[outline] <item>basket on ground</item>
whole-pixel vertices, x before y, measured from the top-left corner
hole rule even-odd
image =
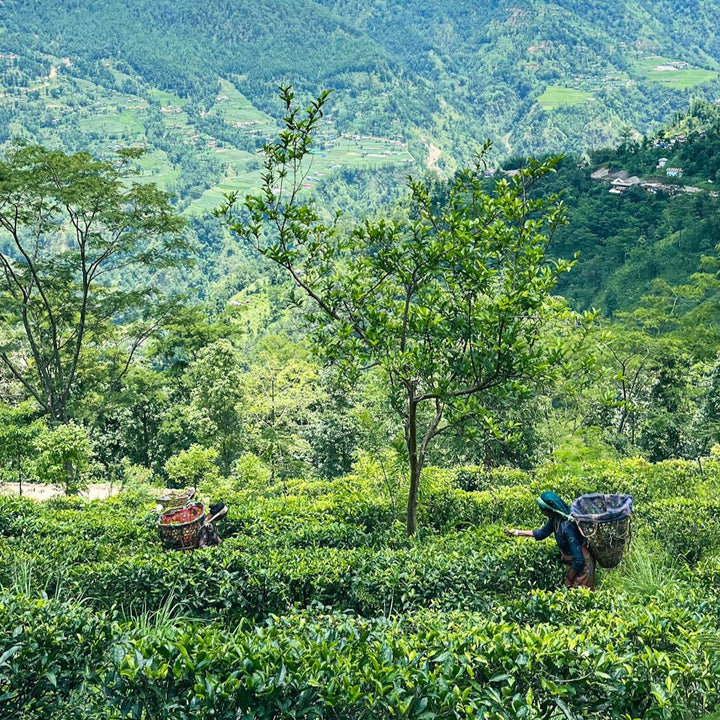
[[[571,504],[571,514],[582,534],[587,540],[589,549],[600,566],[604,568],[612,568],[618,565],[630,544],[632,531],[631,524],[631,517],[634,499],[630,495],[616,494],[595,494],[582,495]]]
[[[166,547],[183,550],[197,548],[198,534],[205,518],[204,507],[200,502],[181,508],[166,510],[160,517],[158,527],[162,540]]]

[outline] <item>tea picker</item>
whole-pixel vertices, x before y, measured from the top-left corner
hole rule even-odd
[[[631,537],[631,518],[633,499],[630,495],[606,494],[590,494],[579,497],[569,507],[555,492],[545,491],[537,500],[538,507],[548,519],[543,527],[535,530],[504,529],[506,535],[514,537],[532,537],[538,541],[554,535],[559,548],[561,561],[569,566],[564,584],[568,587],[587,587],[592,590],[595,585],[595,563],[604,568],[614,568],[621,560],[630,543]]]
[[[167,549],[190,550],[218,545],[222,542],[219,536],[216,523],[221,520],[227,515],[228,507],[222,502],[216,503],[210,507],[207,516],[203,504],[199,502],[188,502],[185,506],[166,510],[162,513],[158,521],[158,528],[163,544]]]
[[[228,509],[226,505],[222,502],[218,502],[210,507],[209,512],[211,513],[205,519],[199,530],[197,548],[208,547],[221,544],[222,540],[219,536],[216,523],[227,515]]]

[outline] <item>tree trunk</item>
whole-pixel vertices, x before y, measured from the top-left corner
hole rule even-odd
[[[407,524],[406,522],[407,535],[410,537],[415,534],[417,527],[417,512],[421,468],[416,458],[410,462],[410,485],[407,510]]]
[[[417,513],[420,479],[422,468],[422,458],[418,455],[417,434],[417,405],[411,397],[405,431],[407,451],[409,456],[410,472],[410,483],[408,499],[406,528],[409,538],[415,534],[417,527]]]
[[[77,495],[79,492],[78,482],[77,482],[75,466],[71,460],[67,460],[64,462],[65,476],[65,495]]]

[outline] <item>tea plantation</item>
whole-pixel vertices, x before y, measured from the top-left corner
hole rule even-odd
[[[108,500],[91,502],[69,497],[41,503],[18,497],[0,497],[0,717],[24,720],[329,718],[335,720],[390,718],[528,718],[696,719],[714,715],[720,706],[720,461],[648,463],[631,460],[588,466],[579,474],[551,465],[531,474],[503,469],[489,475],[476,468],[426,471],[419,534],[408,540],[402,522],[402,497],[369,469],[334,482],[303,480],[222,490],[230,511],[221,526],[222,546],[189,552],[164,550],[157,530],[152,487],[135,486]],[[635,499],[633,549],[615,570],[598,570],[598,591],[564,589],[555,543],[504,537],[502,526],[533,528],[543,523],[534,499],[547,488],[570,500],[586,492],[629,492]],[[207,501],[217,497],[201,486],[200,495]]]

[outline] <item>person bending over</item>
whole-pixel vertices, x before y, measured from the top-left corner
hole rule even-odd
[[[595,561],[588,549],[585,539],[581,534],[575,522],[569,519],[570,508],[558,495],[550,491],[545,491],[537,500],[538,507],[547,518],[546,523],[539,529],[527,530],[504,528],[505,534],[512,537],[533,537],[536,541],[544,540],[553,534],[559,548],[561,561],[569,566],[564,582],[566,587],[573,588],[582,586],[595,590]]]
[[[210,514],[206,518],[198,534],[198,548],[208,547],[218,545],[222,542],[218,532],[216,523],[227,515],[227,507],[223,502],[218,502],[211,506],[209,510]]]

